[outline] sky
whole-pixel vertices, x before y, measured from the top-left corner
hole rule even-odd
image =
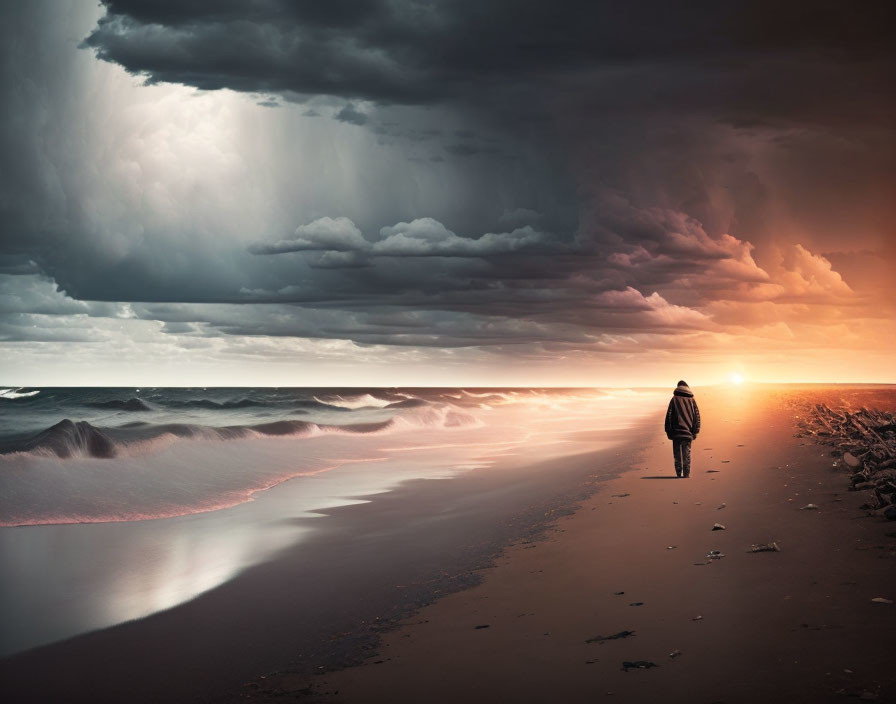
[[[546,386],[709,385],[740,375],[748,381],[895,382],[896,312],[896,118],[894,6],[887,2],[563,2],[539,0],[105,0],[2,0],[0,89],[0,385]]]

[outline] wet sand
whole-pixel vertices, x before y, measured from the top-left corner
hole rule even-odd
[[[306,672],[363,661],[385,624],[445,594],[478,582],[476,569],[488,564],[503,546],[523,536],[533,537],[550,520],[594,489],[594,472],[607,477],[630,466],[647,428],[631,430],[621,446],[544,461],[530,451],[523,467],[519,458],[502,459],[503,448],[496,448],[496,465],[451,478],[408,481],[394,491],[373,495],[367,503],[322,510],[326,517],[289,519],[312,530],[303,541],[191,601],[151,616],[35,649],[0,660],[0,698],[12,702],[182,702],[215,701],[233,691],[239,699],[242,683],[271,670]],[[618,440],[619,431],[599,431],[582,438],[573,447],[606,447],[608,439]],[[547,447],[541,453],[560,454]]]
[[[871,602],[877,596],[896,601],[896,523],[866,516],[859,506],[868,498],[861,492],[848,492],[847,473],[833,464],[829,449],[795,438],[796,399],[839,405],[845,394],[816,388],[797,392],[768,389],[697,392],[705,427],[694,446],[691,479],[665,479],[672,472],[670,443],[655,432],[634,470],[606,483],[572,515],[558,520],[547,539],[511,546],[477,586],[448,596],[408,617],[400,628],[388,632],[364,665],[313,676],[273,672],[234,693],[234,698],[265,701],[285,697],[311,702],[652,702],[791,702],[896,701],[896,605]],[[752,543],[777,542],[781,552],[747,553]],[[623,670],[625,661],[654,662],[658,667]],[[862,405],[875,395],[848,391],[845,396]],[[631,635],[601,642],[588,640],[633,631]],[[721,550],[724,558],[707,560],[710,550]],[[891,403],[892,389],[878,399]]]

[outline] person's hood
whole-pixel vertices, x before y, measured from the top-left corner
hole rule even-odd
[[[693,397],[694,395],[693,393],[687,385],[680,385],[676,387],[673,393],[676,396]]]

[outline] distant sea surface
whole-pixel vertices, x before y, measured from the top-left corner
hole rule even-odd
[[[611,446],[645,416],[662,413],[669,390],[580,389],[328,388],[0,388],[0,593],[0,656],[163,610],[192,598],[304,539],[316,511],[362,502],[409,479],[449,477],[472,470],[486,471],[498,462],[525,462]]]

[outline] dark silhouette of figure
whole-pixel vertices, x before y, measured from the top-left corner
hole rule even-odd
[[[674,391],[667,410],[665,421],[665,432],[667,436],[673,443],[674,464],[676,476],[687,478],[690,474],[691,444],[700,431],[700,414],[693,394],[685,381],[681,380]]]

